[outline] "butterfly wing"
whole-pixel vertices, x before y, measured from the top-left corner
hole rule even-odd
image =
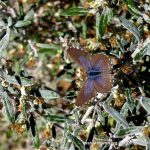
[[[94,87],[96,91],[102,93],[106,93],[110,91],[112,87],[112,85],[111,74],[102,74],[94,80]]]
[[[90,60],[90,55],[86,52],[76,48],[71,47],[67,50],[68,52],[68,53],[72,59],[82,67],[87,70],[91,67]]]
[[[91,64],[93,68],[100,71],[101,72],[99,76],[95,78],[94,82],[94,86],[97,92],[106,93],[111,90],[112,86],[112,78],[111,73],[110,62],[109,57],[104,54],[96,54],[92,56],[91,60]]]
[[[91,57],[91,66],[94,68],[104,72],[109,72],[110,70],[110,61],[108,56],[104,54],[96,54],[92,56]]]
[[[96,92],[94,88],[94,80],[90,79],[88,79],[84,84],[79,93],[76,99],[76,104],[77,106],[81,106],[85,104],[92,98],[96,95]]]

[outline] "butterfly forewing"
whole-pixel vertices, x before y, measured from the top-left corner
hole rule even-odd
[[[82,67],[87,70],[89,70],[87,69],[91,67],[90,60],[90,56],[87,52],[83,51],[82,51],[79,49],[71,47],[70,49],[69,47],[68,51],[67,49],[68,53],[72,59]]]
[[[105,71],[103,72],[107,71],[106,72],[109,71],[110,71],[110,62],[109,57],[104,54],[96,54],[92,56],[91,57],[91,65],[92,67],[101,71]]]
[[[77,106],[81,106],[85,104],[92,98],[95,96],[96,92],[94,88],[94,81],[89,79],[84,83],[84,84],[79,93],[76,99],[76,104]]]

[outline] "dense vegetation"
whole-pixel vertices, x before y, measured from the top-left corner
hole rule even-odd
[[[0,149],[5,150],[28,149],[39,149],[44,150],[48,149],[57,150],[82,150],[89,149],[93,150],[122,149],[150,149],[150,70],[149,66],[150,62],[150,0],[53,0],[4,0],[0,2],[0,104]],[[75,100],[86,78],[83,69],[69,57],[67,50],[70,45],[84,50],[92,55],[102,53],[107,55],[111,59],[112,78],[113,82],[111,91],[105,94],[98,93],[90,102],[82,107],[75,106]]]

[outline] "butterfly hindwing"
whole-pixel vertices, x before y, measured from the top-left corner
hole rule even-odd
[[[84,83],[84,84],[80,91],[79,92],[79,93],[76,99],[76,104],[77,106],[81,106],[87,103],[91,98],[95,96],[96,93],[94,87],[94,81],[89,79]]]

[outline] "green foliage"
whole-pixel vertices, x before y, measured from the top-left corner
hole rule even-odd
[[[15,112],[12,110],[14,109],[11,104],[8,96],[6,92],[3,92],[2,99],[3,99],[3,103],[5,111],[6,116],[11,123],[14,123],[15,121]]]
[[[104,8],[101,14],[97,13],[96,18],[96,23],[97,35],[97,39],[102,39],[103,36],[106,30],[106,28],[109,22],[111,22],[111,21],[113,17],[113,13],[111,9],[106,7],[107,8]]]
[[[67,135],[70,140],[74,143],[77,148],[81,150],[85,150],[85,148],[83,142],[75,136],[70,133],[67,134]]]
[[[127,128],[129,126],[127,122],[123,117],[123,116],[120,115],[116,110],[105,103],[104,102],[103,107],[107,113],[113,117],[114,117],[114,119],[118,122],[125,128]]]
[[[149,65],[150,60],[149,13],[150,1],[142,1],[125,0],[121,1],[117,0],[107,1],[96,0],[66,1],[29,0],[9,1],[0,1],[0,127],[0,131],[1,135],[0,140],[0,149],[77,149],[81,150],[90,149],[134,149],[136,144],[137,149],[150,149],[150,116],[150,81],[149,76],[150,72]],[[99,94],[93,98],[88,104],[78,108],[74,104],[76,96],[81,88],[85,80],[85,73],[68,57],[67,50],[68,46],[84,49],[92,54],[105,53],[111,60],[111,71],[113,83],[111,91],[106,94]]]
[[[122,25],[126,28],[132,33],[133,33],[133,34],[136,38],[139,43],[140,41],[140,34],[136,27],[126,19],[125,18],[121,18],[120,16],[120,19],[122,23]]]
[[[63,123],[68,119],[66,117],[58,115],[49,114],[45,114],[44,117],[45,119],[53,122],[59,123]]]
[[[87,9],[78,7],[76,8],[72,8],[65,10],[60,14],[63,16],[86,16],[87,15],[89,11]]]
[[[6,29],[6,33],[3,37],[0,42],[0,57],[5,57],[6,53],[6,50],[8,46],[10,37],[10,30],[8,26]]]

